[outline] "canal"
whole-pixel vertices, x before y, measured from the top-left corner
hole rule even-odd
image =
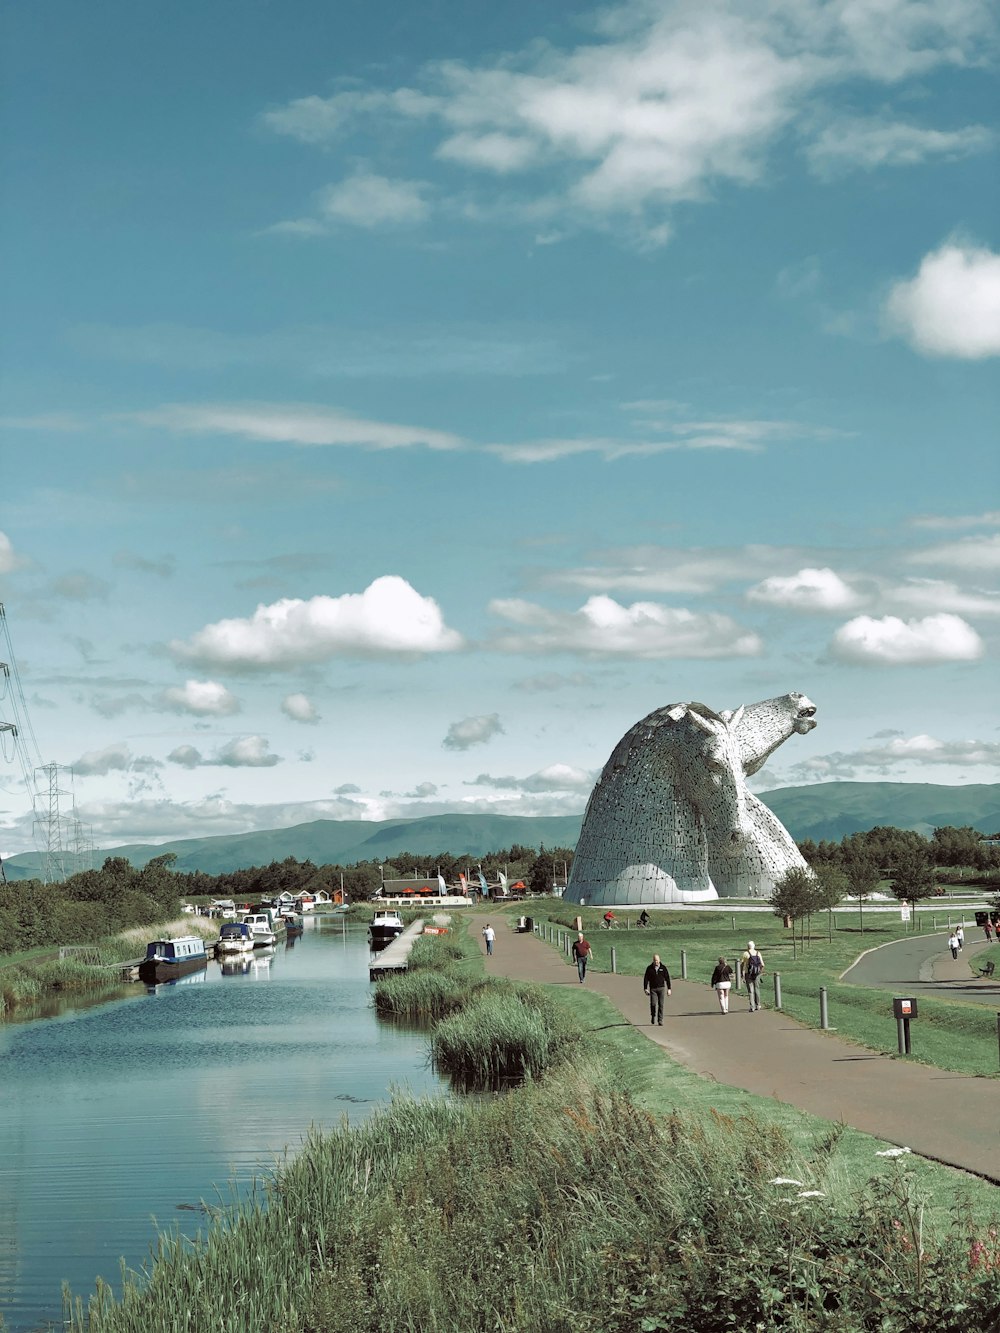
[[[192,1237],[206,1222],[204,1207],[225,1204],[278,1159],[286,1147],[294,1152],[311,1124],[327,1126],[364,1117],[396,1087],[419,1095],[443,1086],[428,1066],[425,1037],[379,1022],[371,1006],[366,929],[313,918],[302,936],[279,945],[271,957],[257,957],[246,974],[223,975],[221,965],[152,989],[136,984],[122,999],[68,1009],[57,1017],[0,1025],[0,1305],[5,1333],[20,1333],[61,1322],[61,1284],[67,1280],[76,1295],[89,1296],[97,1274],[118,1287],[120,1256],[135,1270],[145,1263],[156,1229],[175,1228]]]

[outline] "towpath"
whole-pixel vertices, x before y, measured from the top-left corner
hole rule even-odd
[[[786,1015],[770,1008],[750,1014],[741,995],[733,994],[730,1014],[723,1016],[709,987],[674,979],[663,1028],[650,1026],[640,977],[590,971],[585,984],[608,997],[631,1025],[691,1070],[722,1083],[789,1104],[832,1121],[841,1121],[886,1141],[1000,1183],[1000,1080],[957,1074],[871,1052],[826,1033],[801,1026]],[[553,947],[531,934],[499,931],[493,956],[485,959],[488,974],[578,988],[576,972]],[[481,930],[485,916],[469,918],[469,931],[482,947]]]

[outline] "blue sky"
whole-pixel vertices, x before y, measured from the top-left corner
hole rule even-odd
[[[32,849],[39,764],[59,763],[66,834],[105,845],[267,828],[318,817],[378,818],[459,810],[549,814],[579,811],[614,742],[647,710],[696,698],[720,709],[798,689],[817,703],[819,727],[774,755],[757,788],[838,779],[960,783],[1000,781],[996,680],[1000,514],[996,441],[1000,290],[995,13],[980,0],[794,0],[475,7],[454,3],[101,3],[41,0],[7,13],[0,593],[18,675],[0,706],[6,764],[0,765],[0,855]]]

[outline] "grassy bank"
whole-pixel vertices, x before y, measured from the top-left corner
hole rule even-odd
[[[792,944],[791,934],[771,912],[741,913],[734,917],[716,912],[655,913],[651,928],[603,931],[598,909],[584,909],[584,926],[595,951],[594,968],[609,972],[611,947],[615,947],[618,972],[640,976],[654,951],[661,955],[674,977],[681,977],[681,949],[686,953],[689,980],[707,985],[719,955],[726,956],[735,967],[749,937],[754,939],[767,964],[763,993],[767,1005],[772,1002],[774,972],[781,972],[782,1009],[800,1022],[819,1027],[819,987],[827,988],[829,1020],[839,1036],[877,1051],[892,1052],[897,1049],[897,1033],[889,992],[842,983],[839,976],[863,951],[902,937],[898,920],[872,917],[862,935],[856,927],[827,931],[826,922],[815,917],[808,945]],[[919,1029],[915,1034],[915,1059],[945,1070],[994,1077],[998,1072],[996,1013],[991,1007],[921,996]],[[569,905],[546,918],[563,929],[572,929],[574,914]],[[970,965],[969,980],[976,975]]]
[[[696,1077],[625,1025],[606,999],[583,990],[561,995],[487,981],[480,975],[467,1003],[443,1023],[477,1025],[476,1007],[516,994],[539,1023],[570,1038],[551,1047],[545,1069],[501,1098],[418,1102],[399,1098],[361,1126],[315,1135],[240,1211],[214,1219],[199,1242],[162,1238],[149,1280],[126,1274],[123,1300],[115,1304],[107,1287],[66,1313],[71,1333],[240,1333],[259,1327],[277,1333],[383,1333],[384,1329],[445,1333],[664,1333],[684,1329],[720,1333],[743,1329],[895,1333],[985,1333],[996,1328],[998,1243],[983,1213],[997,1193],[975,1183],[956,1197],[957,1173],[910,1159],[878,1159],[875,1140]],[[442,956],[446,938],[422,951],[420,970],[457,971],[467,989],[475,960]]]
[[[199,934],[208,940],[218,936],[218,923],[186,915],[181,918],[151,926],[134,927],[86,947],[80,956],[58,957],[58,950],[36,949],[0,960],[0,1019],[30,1012],[51,997],[62,993],[96,995],[115,992],[122,987],[121,975],[116,969],[116,964],[145,955],[146,942],[166,935]]]

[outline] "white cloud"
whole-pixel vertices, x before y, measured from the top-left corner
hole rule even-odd
[[[830,652],[833,657],[845,663],[887,665],[929,664],[944,662],[977,660],[983,655],[984,645],[975,630],[957,615],[939,614],[919,620],[904,621],[892,615],[877,619],[866,616],[857,617],[839,628],[831,641]]]
[[[885,585],[882,590],[883,602],[908,609],[929,612],[943,611],[966,615],[982,615],[991,616],[1000,614],[1000,593],[963,590],[953,583],[941,580],[911,578],[903,582]]]
[[[524,778],[506,777],[496,777],[483,773],[467,785],[484,786],[500,790],[521,791],[531,793],[556,792],[589,792],[595,781],[595,774],[563,763],[555,763]]]
[[[766,579],[747,591],[746,596],[749,601],[806,611],[841,611],[857,607],[864,599],[830,568],[803,568],[790,577],[774,576]]]
[[[204,761],[202,754],[198,749],[190,745],[183,745],[176,748],[168,754],[166,761],[192,770],[202,765]]]
[[[392,180],[380,175],[363,172],[328,187],[320,194],[319,203],[321,215],[328,220],[364,227],[379,227],[421,222],[428,216],[430,209],[424,196],[427,190],[426,183],[412,180]]]
[[[503,734],[504,729],[497,713],[487,715],[471,716],[450,725],[442,744],[446,749],[464,751],[473,746],[486,743],[498,734]]]
[[[930,529],[950,530],[974,527],[1000,527],[1000,510],[995,510],[976,515],[957,515],[953,516],[927,515],[917,516],[911,520],[913,526]]]
[[[495,132],[483,134],[460,133],[448,138],[438,147],[436,157],[503,174],[522,169],[538,157],[538,147],[530,138]]]
[[[0,532],[0,574],[10,573],[22,567],[26,562],[15,553],[12,543],[6,533]]]
[[[175,658],[236,670],[285,669],[338,656],[385,657],[455,651],[463,646],[462,636],[446,626],[436,600],[420,595],[400,576],[384,576],[375,580],[362,594],[345,594],[339,597],[317,596],[308,600],[284,599],[270,605],[259,605],[251,618],[223,620],[205,627],[185,642],[174,640],[169,647]]]
[[[519,599],[497,600],[490,603],[490,611],[520,628],[520,632],[502,631],[494,638],[494,646],[502,651],[524,653],[577,653],[597,657],[626,657],[646,660],[676,658],[719,658],[757,655],[763,647],[757,635],[741,628],[727,616],[671,608],[649,602],[637,602],[626,608],[607,596],[593,596],[576,612],[556,612]]]
[[[127,744],[117,743],[100,750],[86,752],[70,765],[75,776],[104,776],[114,771],[127,772],[133,764],[133,756]]]
[[[168,404],[149,411],[122,415],[119,419],[183,434],[232,435],[254,441],[309,446],[349,446],[378,450],[424,446],[431,449],[456,449],[464,444],[459,438],[445,432],[363,419],[325,407],[309,404],[246,403],[242,404]]]
[[[270,752],[267,739],[260,735],[252,735],[233,739],[217,749],[211,757],[206,757],[195,747],[188,745],[179,746],[168,755],[168,762],[190,769],[205,767],[251,768],[272,767],[282,762],[281,757]]]
[[[988,536],[964,538],[952,543],[944,543],[914,552],[909,557],[910,563],[937,564],[971,571],[990,572],[1000,571],[1000,533]]]
[[[941,740],[925,734],[910,737],[892,735],[884,745],[863,747],[851,752],[831,752],[793,765],[788,771],[788,779],[798,782],[812,782],[853,779],[866,772],[890,773],[894,770],[905,769],[911,772],[938,766],[966,769],[1000,767],[1000,742],[973,740]]]
[[[732,548],[666,547],[646,545],[622,548],[608,552],[604,563],[554,572],[545,576],[544,583],[549,586],[572,587],[589,591],[631,590],[648,593],[680,593],[701,594],[713,591],[722,584],[745,583],[747,578],[777,572],[802,558],[802,553],[794,548],[751,546]]]
[[[814,168],[823,176],[836,176],[855,168],[872,170],[885,166],[918,164],[932,157],[959,158],[989,149],[995,140],[994,134],[984,126],[974,125],[951,131],[943,131],[879,119],[840,118],[825,126],[807,150],[807,157]]]
[[[213,681],[200,681],[189,678],[182,687],[172,687],[165,690],[161,697],[165,706],[173,711],[201,716],[227,716],[240,711],[240,703],[223,684]]]
[[[440,139],[430,151],[454,167],[501,175],[507,183],[519,172],[532,203],[507,199],[506,211],[536,225],[540,212],[561,213],[571,224],[623,218],[654,244],[670,234],[662,213],[678,201],[705,200],[718,182],[755,183],[765,174],[771,150],[794,129],[806,150],[829,160],[833,149],[821,136],[829,123],[830,90],[866,82],[888,88],[944,65],[961,66],[981,60],[994,26],[987,0],[881,0],[877,3],[828,3],[824,0],[783,0],[750,8],[740,0],[664,3],[637,0],[599,11],[587,40],[570,49],[539,40],[520,52],[505,52],[475,67],[453,60],[428,65],[414,80],[420,86],[389,89],[347,87],[327,97],[304,96],[265,114],[271,130],[317,145],[364,132],[367,146],[408,124]],[[875,165],[929,153],[969,152],[978,130],[941,131],[895,126],[889,110],[881,131],[854,129],[854,157]],[[465,216],[494,216],[498,205],[465,200]]]
[[[924,355],[976,359],[1000,355],[1000,255],[983,248],[949,241],[937,250],[925,256],[914,279],[897,283],[891,291],[886,304],[886,314],[890,325]]]
[[[270,752],[267,739],[259,734],[233,739],[218,750],[212,759],[204,762],[209,765],[237,768],[273,767],[283,761],[280,757]]]
[[[300,723],[313,724],[320,720],[320,716],[313,702],[304,693],[293,693],[284,697],[281,704],[281,709],[289,718]]]

